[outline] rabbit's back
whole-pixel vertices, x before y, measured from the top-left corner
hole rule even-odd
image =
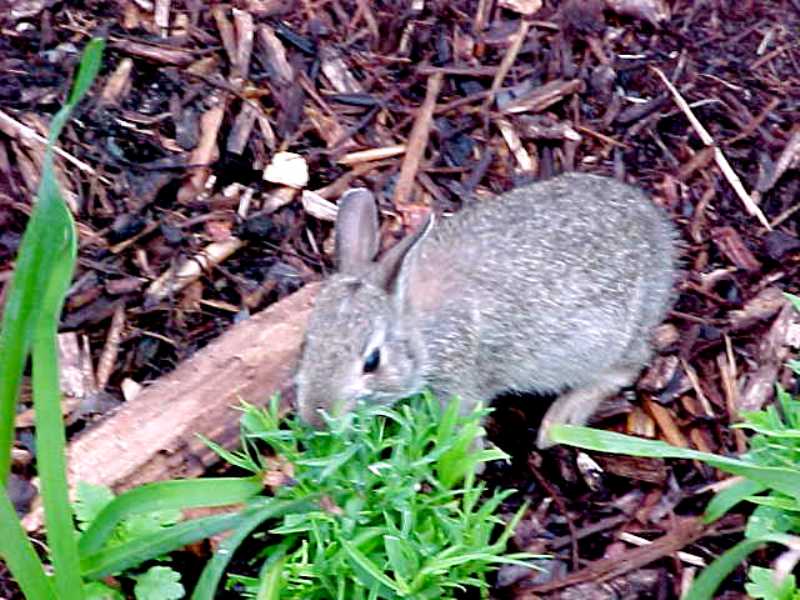
[[[463,365],[478,362],[471,376],[483,396],[510,389],[548,391],[584,384],[598,373],[617,365],[640,366],[648,359],[650,331],[662,320],[669,304],[674,274],[675,235],[668,219],[643,193],[614,179],[582,174],[568,174],[508,192],[498,198],[481,202],[442,222],[423,243],[410,280],[410,300],[416,309],[428,350],[426,378],[447,388],[447,378],[462,377]]]

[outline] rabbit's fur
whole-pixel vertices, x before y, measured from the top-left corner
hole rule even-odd
[[[321,425],[320,409],[334,415],[351,410],[359,400],[389,403],[429,387],[443,401],[458,394],[466,411],[502,392],[565,392],[552,404],[544,419],[537,442],[541,448],[550,445],[546,432],[551,423],[584,424],[605,397],[634,381],[651,354],[649,337],[670,306],[675,269],[676,233],[666,216],[640,191],[611,178],[573,173],[523,187],[464,209],[433,227],[433,219],[374,261],[379,247],[377,211],[372,194],[361,188],[349,191],[340,201],[336,227],[336,258],[339,270],[323,285],[312,312],[296,377],[298,407],[303,420]]]

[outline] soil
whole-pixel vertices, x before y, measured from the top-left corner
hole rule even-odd
[[[756,410],[771,402],[774,382],[800,392],[785,363],[800,340],[800,325],[780,292],[800,293],[800,3],[796,0],[605,0],[410,0],[245,0],[209,5],[198,0],[30,1],[13,3],[0,14],[0,294],[5,291],[37,186],[43,147],[28,132],[46,135],[48,123],[63,101],[81,49],[94,34],[109,41],[99,79],[62,134],[58,170],[80,232],[79,262],[63,316],[62,332],[90,354],[86,400],[64,406],[71,435],[99,419],[139,386],[168,372],[235,323],[331,271],[333,204],[348,186],[366,185],[380,200],[384,248],[414,229],[429,210],[450,214],[474,197],[480,200],[529,181],[575,170],[611,175],[642,187],[670,214],[682,234],[682,270],[674,308],[656,336],[657,355],[636,386],[608,401],[596,422],[600,426],[725,455],[746,450],[746,434],[730,427],[744,410]],[[563,447],[540,453],[533,445],[545,398],[502,398],[489,425],[491,439],[514,456],[511,464],[494,464],[484,475],[491,485],[519,489],[508,511],[525,498],[532,504],[513,541],[519,548],[556,555],[537,577],[503,571],[496,587],[497,597],[528,598],[547,580],[579,574],[549,596],[678,598],[698,561],[708,562],[739,539],[745,515],[735,512],[716,530],[693,533],[692,526],[722,474],[696,463],[636,459],[591,453],[591,460]],[[22,511],[28,504],[35,451],[23,396],[14,464],[15,497]],[[632,536],[665,543],[644,560]],[[741,595],[745,564],[725,584],[729,595]],[[0,596],[13,597],[13,583],[0,565]],[[615,578],[601,584],[597,573],[613,563]],[[195,277],[176,276],[182,267],[199,264]]]

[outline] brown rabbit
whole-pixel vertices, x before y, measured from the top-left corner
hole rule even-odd
[[[526,186],[466,208],[434,228],[432,215],[424,226],[375,260],[379,249],[377,208],[371,192],[362,188],[348,191],[340,200],[336,228],[337,273],[324,284],[313,309],[296,378],[298,407],[302,418],[319,426],[321,409],[335,415],[351,410],[360,401],[390,403],[428,387],[443,401],[458,394],[466,411],[504,391],[563,393],[549,409],[540,428],[538,446],[550,446],[547,430],[552,423],[584,424],[604,398],[634,381],[651,354],[649,340],[652,329],[662,321],[670,303],[675,272],[676,234],[669,220],[641,191],[610,178],[574,173]]]

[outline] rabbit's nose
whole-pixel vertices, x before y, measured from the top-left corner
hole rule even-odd
[[[314,405],[309,406],[307,405],[302,407],[299,413],[302,420],[316,429],[322,429],[325,423],[321,413],[322,409],[318,408]]]

